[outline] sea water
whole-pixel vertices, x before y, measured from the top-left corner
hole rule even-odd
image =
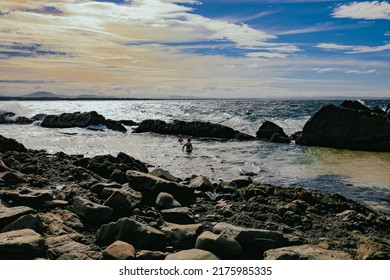
[[[181,151],[182,145],[175,136],[150,133],[134,134],[129,126],[127,134],[109,130],[101,131],[93,131],[81,128],[54,129],[41,127],[35,123],[31,125],[0,125],[0,134],[6,137],[14,138],[30,149],[44,149],[51,153],[62,151],[69,154],[81,154],[91,157],[96,155],[109,154],[115,155],[120,152],[124,152],[154,167],[160,167],[167,170],[177,177],[185,178],[194,175],[205,175],[215,182],[231,179],[241,174],[253,173],[252,179],[257,182],[271,183],[284,186],[296,185],[329,193],[338,193],[390,216],[390,153],[352,151],[327,148],[298,146],[294,143],[288,144],[279,144],[260,141],[218,141],[209,139],[193,138],[194,151],[189,155]],[[253,136],[264,121],[269,120],[281,126],[288,135],[302,129],[307,120],[325,104],[340,104],[342,101],[321,100],[132,100],[125,101],[8,101],[0,102],[0,110],[13,112],[19,115],[30,117],[38,113],[57,114],[68,112],[86,112],[94,110],[108,118],[116,120],[126,119],[139,122],[146,119],[160,119],[168,122],[176,119],[188,121],[199,120],[222,124]],[[366,105],[372,107],[377,105],[384,109],[390,100],[367,100]]]

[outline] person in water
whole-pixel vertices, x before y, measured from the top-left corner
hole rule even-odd
[[[191,138],[188,138],[186,143],[183,145],[182,150],[183,152],[185,147],[186,148],[186,152],[189,153],[191,153],[193,149],[192,143],[191,142]]]

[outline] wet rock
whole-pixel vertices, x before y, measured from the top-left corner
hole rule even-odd
[[[269,250],[264,253],[265,259],[268,260],[351,260],[351,256],[347,253],[342,251],[335,251],[324,249],[311,245],[300,245],[298,246],[292,246]]]
[[[0,233],[0,259],[5,259],[9,260],[18,259],[33,259],[37,257],[42,257],[47,250],[47,246],[44,239],[41,235],[30,229],[20,229],[22,230],[9,231],[4,233]]]
[[[163,179],[174,182],[179,183],[182,181],[181,179],[174,176],[167,171],[163,169],[159,168],[157,168],[155,169],[148,174],[155,176],[156,176]]]
[[[288,139],[288,137],[284,132],[282,128],[275,124],[269,121],[266,121],[261,125],[259,129],[256,133],[256,137],[259,139],[270,141],[274,134],[280,135],[279,136],[279,138],[284,138]]]
[[[203,191],[213,191],[213,185],[207,177],[203,176],[198,176],[190,181],[189,188],[196,190]]]
[[[2,232],[25,229],[31,229],[40,234],[44,233],[43,232],[43,225],[42,221],[39,216],[30,214],[29,214],[22,216],[16,220],[4,227],[1,231]]]
[[[193,190],[186,186],[157,177],[146,173],[130,170],[126,174],[129,182],[129,186],[134,189],[138,191],[142,192],[144,197],[149,199],[153,203],[155,202],[156,198],[159,193],[164,192],[171,194],[178,201],[183,205],[189,204],[194,201],[194,195]]]
[[[159,251],[139,250],[136,254],[136,259],[139,260],[164,260],[168,253],[163,252]]]
[[[183,250],[179,252],[171,254],[170,254],[164,259],[167,260],[219,260],[219,258],[211,252],[199,249],[190,249],[188,250]]]
[[[161,210],[161,214],[163,218],[165,221],[180,224],[189,224],[194,223],[195,219],[194,220],[194,215],[191,209],[187,207],[176,207],[178,208],[174,208]]]
[[[13,205],[20,205],[34,207],[42,206],[45,201],[49,201],[53,199],[53,194],[51,190],[36,190],[28,188],[24,188],[13,191],[0,191],[0,197],[2,200],[12,204]]]
[[[384,117],[366,110],[359,110],[349,109],[333,105],[328,105],[321,108],[318,112],[314,114],[304,126],[301,137],[295,142],[298,144],[312,146],[320,146],[344,149],[390,152],[390,121]]]
[[[227,139],[249,140],[253,140],[254,137],[240,132],[228,127],[219,124],[215,124],[208,122],[197,121],[189,122],[182,121],[176,120],[171,123],[167,123],[161,120],[143,120],[139,125],[134,131],[135,133],[152,132],[161,134],[180,135],[184,135],[198,137],[205,137]]]
[[[87,199],[80,197],[74,197],[73,207],[73,211],[83,220],[89,223],[100,224],[106,222],[110,220],[113,214],[113,209],[107,206],[102,205],[92,202]]]
[[[236,226],[222,222],[218,224],[213,227],[212,231],[217,234],[223,234],[229,236],[233,238],[241,245],[244,258],[257,258],[261,257],[264,252],[269,249],[277,248],[286,246],[289,242],[281,233],[273,231],[251,228],[245,228]]]
[[[134,247],[132,245],[122,241],[118,240],[119,241],[116,241],[105,249],[103,252],[103,259],[114,260],[130,260],[135,259],[136,252]]]
[[[130,188],[124,188],[122,189],[114,190],[110,197],[102,205],[107,206],[113,209],[116,216],[125,216],[130,214],[132,210],[142,202],[142,194]]]
[[[24,146],[15,140],[15,139],[3,137],[4,136],[0,135],[0,153],[6,153],[7,151],[11,151],[26,152],[27,150]]]
[[[182,205],[177,201],[176,201],[172,195],[164,192],[162,192],[157,196],[156,201],[156,205],[161,209],[167,209],[181,207]]]
[[[240,176],[230,180],[225,180],[220,182],[218,187],[218,191],[226,193],[235,193],[233,192],[240,188],[246,187],[253,183],[253,180],[248,176]]]
[[[212,252],[223,259],[230,259],[238,257],[242,253],[241,245],[233,238],[223,234],[215,234],[209,231],[206,231],[197,237],[195,248],[204,250]]]
[[[121,218],[116,222],[112,222],[108,224],[102,225],[100,229],[96,233],[96,244],[106,245],[110,244],[117,240],[121,240],[130,244],[134,244],[135,248],[144,249],[161,249],[165,247],[165,236],[162,232],[147,225],[133,220],[129,218]]]
[[[0,229],[1,229],[9,224],[13,222],[22,216],[29,214],[35,214],[36,212],[35,210],[29,207],[22,206],[16,207],[4,207],[0,206]]]
[[[196,240],[199,235],[203,229],[201,224],[189,224],[183,225],[170,223],[166,223],[168,224],[160,230],[165,233],[167,241],[170,244],[176,249],[185,249],[194,248]]]

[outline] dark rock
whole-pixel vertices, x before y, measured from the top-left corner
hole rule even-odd
[[[184,135],[196,137],[204,137],[226,139],[249,140],[253,140],[254,137],[240,132],[226,126],[219,124],[215,124],[208,122],[197,121],[189,122],[176,120],[171,123],[167,123],[161,120],[143,120],[139,125],[134,131],[135,133],[152,132],[161,134],[180,135]]]
[[[22,144],[18,143],[15,139],[3,137],[4,136],[0,135],[0,153],[5,153],[8,151],[26,152],[27,150]]]
[[[112,188],[119,189],[123,186],[117,183],[98,183],[91,186],[90,190],[95,193],[100,194],[102,193],[104,188]]]
[[[85,128],[91,125],[97,125],[101,124],[106,126],[108,128],[117,131],[123,132],[127,131],[125,127],[119,123],[111,120],[107,120],[101,115],[94,111],[83,113],[78,112],[72,113],[64,113],[60,115],[47,115],[44,119],[41,124],[42,127],[55,128],[61,128],[80,127]]]
[[[370,110],[373,112],[381,115],[385,115],[386,114],[384,110],[380,107],[378,106],[376,106]]]
[[[121,240],[130,244],[134,244],[135,247],[141,249],[161,249],[165,247],[165,236],[162,232],[147,225],[133,220],[129,218],[122,218],[116,222],[112,222],[108,224],[102,225],[100,229],[96,233],[96,244],[106,245],[110,244],[117,240]]]
[[[189,188],[196,190],[203,191],[213,191],[214,188],[213,185],[207,177],[203,176],[198,176],[190,181],[189,186]]]
[[[288,139],[288,137],[284,132],[282,128],[275,124],[269,121],[266,121],[261,125],[259,129],[256,133],[256,138],[264,140],[271,141],[272,138],[274,134],[276,134],[274,138],[274,140],[281,139]]]
[[[73,211],[83,220],[89,223],[93,223],[100,224],[106,222],[110,220],[113,214],[113,209],[107,206],[102,205],[92,202],[87,199],[80,197],[74,197],[73,207]]]
[[[176,207],[178,208],[174,208],[161,210],[161,213],[164,220],[170,222],[180,224],[189,224],[194,223],[194,215],[190,208],[184,207]]]
[[[35,190],[28,188],[24,188],[13,191],[0,191],[0,197],[2,200],[12,204],[13,205],[20,205],[34,207],[42,206],[45,201],[49,201],[53,199],[53,192],[50,190]]]
[[[23,229],[21,230],[9,231],[4,233],[0,233],[0,259],[6,260],[21,259],[32,259],[43,256],[47,249],[47,245],[46,245],[45,240],[41,235],[30,229]]]
[[[290,139],[296,141],[300,136],[301,138],[302,132],[302,131],[298,131],[294,133],[290,136]]]
[[[35,121],[31,119],[23,116],[18,116],[16,117],[14,113],[10,112],[3,112],[3,114],[0,110],[0,124],[18,124],[22,125],[26,124],[30,124],[34,122]]]
[[[0,205],[0,229],[1,229],[11,223],[18,219],[20,217],[29,214],[35,214],[36,212],[35,210],[29,207],[22,206],[16,207],[1,207]]]
[[[103,259],[112,260],[131,260],[135,259],[136,253],[135,249],[132,245],[122,241],[118,240],[119,241],[116,241],[105,249],[103,252]]]
[[[69,205],[69,202],[64,200],[60,200],[56,199],[57,200],[45,201],[42,205],[42,207],[51,209],[58,208],[63,208]]]
[[[347,253],[342,251],[334,251],[325,249],[311,245],[299,245],[297,246],[293,246],[280,248],[269,250],[264,253],[265,260],[351,260],[351,256]]]
[[[195,243],[197,238],[201,233],[203,229],[201,224],[189,224],[183,225],[177,224],[169,223],[160,230],[165,233],[167,241],[170,244],[176,249],[189,249],[195,247]]]
[[[149,174],[136,171],[129,170],[126,174],[129,181],[129,186],[134,189],[143,193],[143,197],[151,199],[151,203],[154,203],[158,194],[162,192],[165,192],[170,194],[178,201],[183,205],[189,204],[194,201],[194,191],[186,186],[173,182],[165,180],[155,176]]]
[[[48,114],[37,114],[32,117],[31,118],[32,120],[37,121],[43,121],[44,119],[47,115]]]
[[[357,110],[370,111],[370,108],[369,108],[361,103],[361,102],[354,100],[356,101],[349,100],[345,100],[340,104],[340,108],[341,107],[348,109]]]
[[[161,209],[168,209],[172,208],[181,207],[182,205],[177,201],[176,201],[172,195],[164,192],[162,192],[157,196],[156,201],[156,205]]]
[[[278,143],[285,143],[287,144],[291,142],[290,138],[285,134],[281,135],[283,134],[278,133],[274,133],[270,139],[271,142]]]
[[[235,239],[226,235],[222,234],[217,235],[209,231],[206,231],[197,237],[195,248],[204,250],[212,252],[223,259],[229,259],[236,258],[240,255],[242,251],[241,246]]]
[[[103,205],[106,206],[110,207],[114,210],[114,214],[117,216],[129,216],[132,210],[142,202],[142,194],[139,192],[135,191],[130,188],[122,188],[124,189],[119,189],[114,191],[109,198],[105,201]]]
[[[358,150],[377,151],[390,152],[390,121],[380,115],[371,113],[370,111],[362,110],[359,111],[340,107],[332,105],[328,105],[321,108],[318,112],[313,115],[305,125],[301,137],[295,142],[298,144],[312,146],[319,146]]]
[[[43,225],[42,221],[39,216],[30,214],[29,214],[22,216],[13,222],[4,227],[1,231],[2,232],[24,229],[31,229],[40,234],[44,233],[43,232]]]
[[[219,260],[219,258],[211,252],[199,249],[190,249],[188,250],[183,250],[179,252],[171,254],[170,254],[164,259],[167,260]]]
[[[174,182],[179,183],[182,181],[181,179],[174,176],[167,171],[160,168],[157,168],[155,169],[148,174],[155,176],[156,176],[163,179]]]

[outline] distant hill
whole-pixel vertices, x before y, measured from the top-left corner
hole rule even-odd
[[[20,97],[25,98],[63,98],[63,96],[60,96],[50,92],[42,91],[38,91],[40,92],[36,92],[20,96]]]

